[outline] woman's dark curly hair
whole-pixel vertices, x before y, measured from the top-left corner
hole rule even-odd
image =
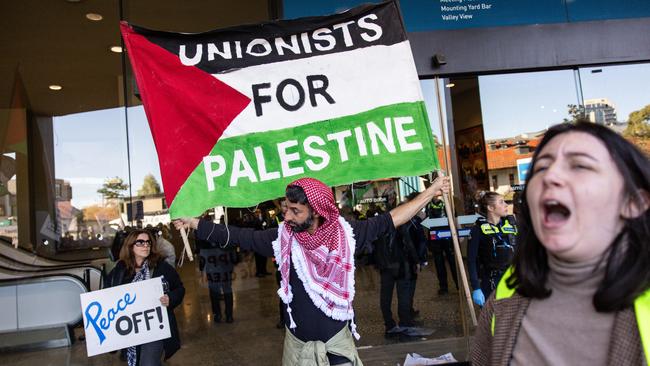
[[[602,258],[606,263],[605,275],[594,296],[593,303],[597,311],[608,312],[620,310],[631,306],[636,298],[650,287],[650,208],[645,210],[639,217],[624,220],[624,226]],[[534,153],[532,165],[527,176],[527,182],[534,176],[536,159],[545,146],[554,138],[563,134],[575,132],[587,133],[601,141],[607,149],[623,179],[624,185],[623,189],[624,199],[643,207],[647,206],[647,196],[650,192],[650,162],[647,157],[631,143],[608,128],[585,121],[555,125],[548,130]],[[507,283],[510,288],[516,288],[521,295],[533,298],[547,298],[551,292],[546,286],[549,269],[546,250],[539,240],[533,229],[526,187],[522,195],[521,214],[518,218],[520,233],[520,241],[513,260],[514,275],[508,279]]]

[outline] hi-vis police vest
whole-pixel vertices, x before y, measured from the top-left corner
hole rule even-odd
[[[489,268],[503,271],[507,268],[511,261],[516,243],[516,237],[518,233],[516,226],[512,225],[507,217],[498,225],[494,225],[484,220],[480,227],[481,233],[486,237],[491,239],[491,253],[488,260],[487,253],[484,253],[483,259],[485,264],[489,263]]]
[[[517,228],[512,225],[511,224],[508,219],[505,219],[503,223],[500,227],[496,225],[493,225],[487,222],[481,225],[481,230],[484,235],[498,234],[501,232],[505,234],[514,234],[514,235],[518,234]]]
[[[647,363],[650,362],[650,289],[649,289],[635,299],[634,304],[635,313],[639,330],[641,341]],[[516,290],[515,288],[509,288],[506,282],[508,278],[513,275],[513,267],[511,266],[504,274],[497,287],[495,296],[495,300],[507,299],[513,296]],[[491,323],[491,333],[494,337],[496,319],[493,313]]]

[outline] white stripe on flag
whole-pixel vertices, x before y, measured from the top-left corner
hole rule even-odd
[[[271,88],[260,89],[260,94],[270,96],[271,102],[261,103],[262,115],[257,117],[254,100],[233,121],[223,134],[223,138],[232,137],[257,132],[282,129],[322,120],[356,114],[381,106],[405,102],[422,101],[422,96],[409,42],[405,41],[391,46],[375,46],[344,52],[309,58],[254,66],[214,76],[253,99],[252,84],[271,83]],[[276,88],[284,79],[294,79],[300,83],[305,93],[304,105],[296,111],[287,111],[278,102],[276,96]],[[331,105],[322,95],[315,95],[317,107],[311,105],[306,79],[307,75],[325,75],[329,82],[326,91],[336,103]],[[299,95],[293,86],[287,86],[284,94],[287,104],[295,105]]]

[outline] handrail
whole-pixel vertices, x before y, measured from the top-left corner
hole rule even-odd
[[[98,268],[90,262],[85,262],[77,264],[68,264],[62,265],[44,266],[35,264],[25,263],[0,253],[0,265],[10,268],[18,269],[23,270],[31,270],[29,269],[38,270],[65,269],[74,268],[81,266],[92,266]]]
[[[92,291],[103,288],[103,281],[105,274],[103,270],[90,266],[83,266],[71,268],[27,271],[18,270],[4,267],[0,264],[0,280],[11,280],[35,278],[39,277],[55,275],[71,275],[83,281],[87,282],[87,287]]]
[[[39,260],[43,262],[50,262],[46,264],[41,265],[46,266],[76,265],[95,261],[99,260],[108,259],[108,254],[104,257],[94,258],[90,258],[79,260],[69,260],[58,258],[53,258],[45,256],[41,254],[32,252],[20,247],[14,247],[6,238],[0,237],[0,251],[4,248],[9,249],[16,253],[20,256],[26,256],[34,260]],[[19,261],[25,263],[25,261]]]
[[[32,329],[46,328],[63,324],[73,327],[81,323],[82,317],[79,295],[89,291],[82,278],[68,274],[52,275],[37,276],[8,280],[0,280],[0,287],[5,303],[13,297],[16,307],[7,306],[3,308],[3,315],[0,319],[0,332],[9,332]],[[43,311],[43,304],[48,304],[48,311]],[[28,299],[22,298],[21,294]]]

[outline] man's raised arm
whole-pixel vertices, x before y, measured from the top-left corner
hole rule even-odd
[[[197,218],[180,218],[173,221],[174,226],[179,230],[183,227],[187,229],[191,228],[196,230],[196,235],[198,239],[209,241],[223,246],[227,243],[231,244],[238,245],[244,250],[250,250],[267,257],[273,256],[272,242],[277,238],[277,229],[255,230],[251,228],[242,228],[235,226],[218,224],[205,220],[201,220]]]
[[[198,228],[199,220],[198,218],[179,218],[172,221],[176,229],[179,230],[182,228],[189,229],[196,229]]]
[[[398,227],[405,223],[418,213],[434,197],[449,192],[450,186],[450,182],[449,177],[437,177],[434,181],[428,188],[413,199],[393,209],[389,212],[392,218],[395,227]]]

